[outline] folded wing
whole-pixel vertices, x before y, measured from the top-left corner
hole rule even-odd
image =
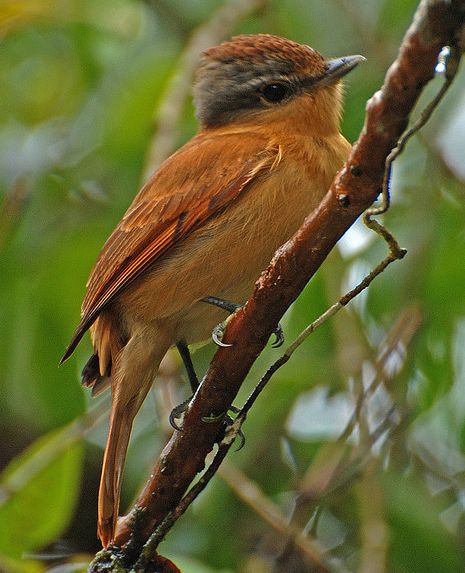
[[[62,362],[70,356],[86,331],[109,302],[172,247],[184,239],[241,194],[254,180],[270,171],[279,162],[280,152],[278,146],[270,146],[260,135],[248,133],[241,134],[237,133],[214,135],[203,132],[193,139],[165,162],[138,194],[121,221],[103,247],[87,284],[87,290],[82,307],[82,318],[63,357]],[[228,164],[224,160],[225,155],[231,159]]]

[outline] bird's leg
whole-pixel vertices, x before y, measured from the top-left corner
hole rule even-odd
[[[197,375],[195,371],[190,352],[187,344],[185,340],[180,340],[182,341],[178,341],[176,345],[182,360],[187,373],[192,392],[194,394],[199,386],[199,383]]]
[[[201,299],[201,301],[218,307],[223,309],[232,314],[243,306],[243,305],[229,301],[213,296],[208,296]]]
[[[239,304],[213,296],[208,296],[201,299],[201,301],[223,309],[230,313],[230,315],[225,321],[218,324],[212,331],[212,339],[218,346],[225,347],[229,347],[233,345],[221,341],[228,322],[234,313],[243,306]],[[272,345],[273,348],[277,348],[283,345],[285,339],[281,325],[279,323],[274,333],[276,339]]]
[[[192,394],[189,398],[173,408],[170,414],[169,419],[170,424],[175,430],[182,431],[175,420],[179,419],[186,410],[192,398],[199,386],[199,383],[197,375],[195,371],[191,356],[188,346],[185,340],[181,340],[176,343],[176,346],[180,355],[187,373],[192,392]]]
[[[194,367],[188,346],[185,340],[181,340],[176,345],[186,370],[193,395],[200,385]],[[175,422],[176,418],[179,418],[186,409],[192,397],[191,397],[174,408],[170,415],[170,423],[175,429],[179,429]],[[230,408],[232,412],[237,413],[237,409],[234,406]],[[212,421],[214,421],[219,417],[212,417]]]
[[[180,355],[187,373],[192,392],[191,396],[173,409],[169,416],[169,420],[172,427],[177,430],[181,430],[177,424],[176,420],[181,417],[186,410],[193,396],[197,390],[200,384],[194,367],[188,346],[185,340],[181,340],[176,343],[176,346]],[[205,419],[206,422],[215,421],[224,414],[220,414],[219,416],[212,416],[211,419]],[[237,413],[237,410],[234,406],[230,408],[232,412]]]
[[[176,346],[180,355],[187,373],[192,392],[192,396],[174,408],[171,412],[169,418],[170,425],[175,429],[179,431],[182,431],[177,423],[177,419],[179,419],[186,410],[192,398],[200,384],[193,364],[191,355],[187,344],[185,340],[181,340],[177,342]],[[238,449],[242,448],[245,442],[245,439],[242,432],[239,432],[240,444]],[[206,422],[215,421],[224,414],[212,417],[211,420],[205,419]],[[231,406],[230,410],[234,413],[237,414],[239,410],[235,406]],[[233,421],[228,417],[227,423],[231,423]]]

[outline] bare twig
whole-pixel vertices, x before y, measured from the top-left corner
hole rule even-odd
[[[325,558],[325,551],[312,537],[295,525],[290,522],[288,517],[282,514],[281,510],[265,495],[256,483],[251,480],[239,468],[225,461],[219,471],[219,473],[238,498],[254,510],[265,522],[269,524],[280,537],[289,538],[293,544],[309,562],[318,568],[318,572],[330,571],[324,562]]]
[[[385,573],[387,564],[387,553],[389,541],[389,530],[384,515],[384,500],[383,491],[377,475],[377,469],[379,461],[372,457],[362,473],[362,479],[357,488],[362,525],[360,534],[361,536],[361,551],[359,573]]]
[[[230,448],[237,433],[231,427],[232,437],[227,436],[220,444],[217,452],[212,462],[203,475],[182,499],[173,510],[169,512],[155,529],[143,547],[138,560],[135,566],[135,571],[143,570],[156,551],[156,549],[176,521],[187,509],[194,500],[205,488],[215,474]]]
[[[318,571],[322,573],[329,573],[329,569],[323,564],[323,551],[318,544],[300,531],[289,525],[288,521],[281,513],[279,509],[266,498],[256,484],[250,481],[238,468],[228,464],[229,484],[232,488],[234,483],[235,491],[243,501],[253,506],[259,515],[277,531],[282,535],[291,536],[295,544],[310,562],[318,567]],[[139,568],[143,571],[143,567],[174,522],[187,508],[206,486],[214,475],[223,461],[232,444],[231,438],[227,437],[225,441],[221,443],[212,463],[204,474],[185,496],[176,509],[163,520],[151,536],[141,552],[141,557],[135,567],[136,572]],[[238,424],[232,434],[237,435]]]
[[[439,104],[452,84],[458,70],[460,59],[460,52],[456,46],[453,45],[443,48],[439,57],[439,61],[438,66],[444,67],[445,80],[440,89],[434,97],[422,111],[419,117],[410,128],[405,131],[399,139],[396,146],[392,150],[386,158],[385,167],[385,174],[384,178],[380,204],[370,208],[364,213],[363,220],[366,226],[381,236],[388,243],[390,254],[401,253],[398,245],[392,234],[382,225],[378,222],[373,220],[373,216],[378,216],[384,214],[388,211],[390,204],[390,188],[393,163],[402,152],[408,140],[422,128],[429,120],[433,112]]]
[[[288,544],[297,549],[322,572],[327,571],[327,567],[324,562],[324,553],[318,544],[301,531],[295,523],[289,523],[276,506],[262,495],[257,485],[250,481],[241,471],[229,464],[228,469],[222,476],[242,500],[250,506],[279,533],[289,538]],[[202,476],[183,498],[176,508],[168,514],[155,530],[142,550],[136,569],[142,570],[158,545],[166,535],[174,523],[205,488],[220,466],[232,445],[244,422],[248,409],[242,409],[233,424],[228,427],[227,434],[221,443],[212,463]],[[381,382],[386,381],[386,363],[401,347],[405,349],[410,342],[420,323],[416,309],[410,309],[402,314],[380,347],[379,354],[375,362],[377,376],[365,393],[360,397],[353,415],[337,442],[341,447],[347,437],[351,434],[356,423],[360,422],[362,401],[371,395]],[[391,415],[395,412],[392,407],[386,414],[384,419],[374,431],[367,434],[363,444],[348,456],[340,448],[336,457],[332,456],[335,462],[330,473],[324,472],[328,479],[316,498],[314,489],[311,497],[313,503],[332,492],[335,488],[339,488],[347,484],[347,480],[353,480],[363,466],[371,447],[392,427]],[[308,498],[308,490],[296,505],[302,511]]]
[[[276,371],[286,364],[292,355],[307,338],[325,322],[350,302],[354,298],[370,285],[373,280],[386,269],[389,264],[402,257],[404,252],[399,249],[400,257],[395,253],[391,253],[382,261],[357,285],[334,304],[315,320],[306,327],[285,351],[282,356],[275,361],[268,369],[255,387],[241,410],[240,414],[244,418],[264,388]]]

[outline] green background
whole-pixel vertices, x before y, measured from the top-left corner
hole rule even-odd
[[[379,86],[417,6],[412,0],[348,1],[287,0],[263,1],[259,10],[239,18],[239,7],[231,11],[237,21],[218,25],[211,19],[229,3],[203,0],[148,1],[124,0],[0,0],[0,390],[1,401],[0,496],[0,570],[9,573],[82,570],[98,548],[95,530],[97,490],[109,399],[92,400],[80,386],[79,373],[91,349],[87,337],[67,364],[58,369],[58,362],[78,321],[85,282],[100,248],[141,185],[151,146],[164,153],[158,129],[164,124],[177,147],[197,130],[191,103],[172,83],[188,56],[196,56],[190,41],[202,26],[227,37],[235,33],[270,32],[312,45],[328,57],[362,53],[369,61],[348,77],[343,133],[354,142],[363,124],[365,102]],[[177,524],[160,550],[187,573],[307,571],[302,551],[283,552],[286,536],[277,524],[287,522],[301,493],[293,522],[325,548],[334,571],[421,573],[459,573],[465,569],[464,546],[465,424],[465,165],[465,75],[463,71],[425,129],[411,141],[394,168],[391,211],[383,219],[409,253],[402,262],[396,262],[351,305],[310,337],[267,387],[245,423],[246,447],[231,453],[219,475]],[[282,321],[288,342],[385,256],[385,244],[357,222]],[[127,508],[149,473],[151,463],[169,437],[168,411],[187,396],[187,385],[178,357],[172,354],[137,420],[127,463],[122,505]],[[281,351],[268,348],[256,363],[237,404]],[[375,381],[378,389],[365,398],[349,439],[339,439],[362,392]],[[203,373],[215,349],[207,344],[193,355],[198,371]],[[439,88],[443,78],[437,77],[422,96],[419,110]],[[170,120],[175,94],[183,101],[179,115]],[[280,517],[263,518],[269,503]],[[257,489],[245,500],[251,484]]]

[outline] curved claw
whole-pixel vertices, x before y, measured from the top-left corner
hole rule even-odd
[[[224,334],[224,330],[225,328],[224,323],[220,323],[213,329],[212,334],[212,339],[215,344],[220,347],[227,348],[225,347],[230,347],[233,345],[231,344],[222,342],[222,338]]]
[[[244,446],[246,442],[246,439],[244,433],[241,431],[243,430],[239,430],[237,437],[239,440],[239,444],[235,451],[237,452],[241,450]]]
[[[283,330],[280,324],[278,324],[278,325],[274,332],[275,340],[272,344],[272,348],[277,348],[281,347],[284,343],[285,341],[285,337],[283,331]]]
[[[182,427],[177,424],[176,420],[181,417],[184,412],[186,411],[188,406],[190,402],[190,398],[175,407],[171,412],[169,416],[169,422],[173,429],[178,431],[182,431]]]
[[[182,428],[178,425],[176,421],[179,416],[178,416],[176,412],[175,413],[176,408],[174,408],[171,412],[169,416],[169,422],[171,427],[175,430],[181,432],[182,430]]]

